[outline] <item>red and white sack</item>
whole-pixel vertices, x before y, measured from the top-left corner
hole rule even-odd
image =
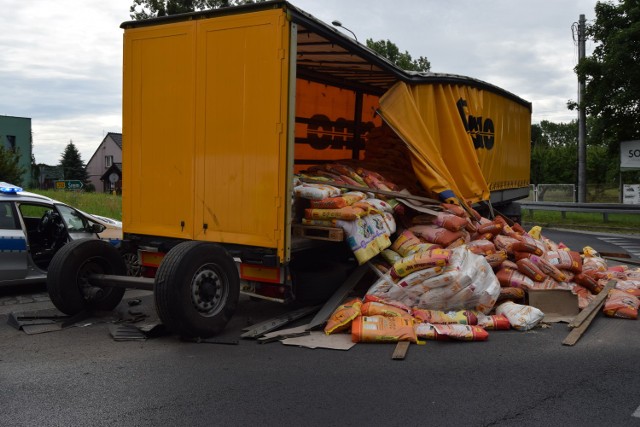
[[[488,334],[484,328],[476,325],[450,324],[440,324],[420,323],[415,326],[415,330],[417,337],[429,340],[450,340],[448,339],[466,341],[484,341],[488,339]]]
[[[615,289],[609,291],[603,310],[605,316],[629,319],[638,319],[638,310],[640,306],[640,300],[636,297],[627,292]]]

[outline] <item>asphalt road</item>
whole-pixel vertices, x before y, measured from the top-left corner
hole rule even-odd
[[[42,290],[36,289],[19,295],[2,290],[0,300],[0,426],[189,426],[292,425],[325,426],[352,424],[380,426],[410,426],[427,425],[450,426],[640,426],[640,321],[607,318],[599,314],[576,346],[561,345],[569,330],[561,323],[528,331],[492,331],[487,342],[430,342],[420,346],[412,344],[404,360],[391,360],[394,344],[358,344],[346,351],[292,347],[277,342],[265,344],[238,338],[245,326],[288,312],[287,308],[273,303],[242,299],[237,313],[219,340],[238,344],[185,343],[170,334],[143,341],[115,342],[108,332],[116,319],[147,315],[142,324],[156,321],[151,294],[141,292],[128,294],[128,298],[141,303],[130,307],[125,300],[115,312],[79,322],[82,326],[32,336],[5,324],[9,311],[46,308],[46,300],[35,301]],[[598,236],[545,230],[546,236],[580,250],[584,241],[599,251],[619,252],[622,248]]]

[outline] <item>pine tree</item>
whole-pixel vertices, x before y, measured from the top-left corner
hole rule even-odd
[[[88,180],[88,175],[85,166],[77,149],[71,140],[63,152],[59,165],[62,168],[65,180],[79,180],[84,184],[86,184]]]

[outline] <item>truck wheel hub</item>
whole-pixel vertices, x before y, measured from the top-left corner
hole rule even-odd
[[[207,316],[215,314],[223,299],[223,288],[220,277],[214,269],[210,266],[203,266],[196,273],[192,282],[191,293],[193,303],[200,314]]]

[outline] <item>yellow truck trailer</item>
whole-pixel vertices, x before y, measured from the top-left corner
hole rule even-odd
[[[308,271],[330,273],[335,281],[347,276],[349,259],[340,260],[336,242],[330,251],[292,233],[293,174],[315,164],[343,159],[366,160],[367,148],[376,130],[388,125],[412,153],[405,167],[413,171],[427,195],[445,200],[452,197],[471,202],[505,203],[528,195],[531,104],[515,95],[483,81],[458,75],[404,72],[373,51],[285,1],[269,2],[124,23],[123,99],[123,228],[130,253],[137,253],[149,277],[128,277],[116,251],[97,241],[78,241],[67,244],[56,256],[49,270],[48,288],[55,306],[69,315],[91,307],[112,308],[120,301],[122,287],[153,289],[159,318],[172,330],[186,336],[209,336],[221,331],[234,311],[241,292],[286,302],[310,290]]]

